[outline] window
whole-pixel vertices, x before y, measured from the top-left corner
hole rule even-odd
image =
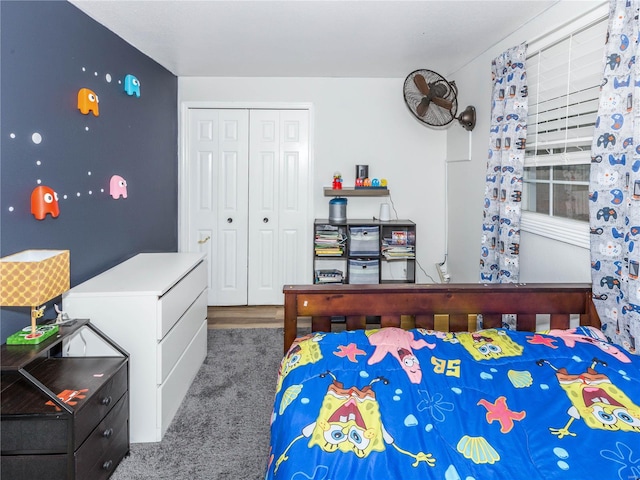
[[[589,222],[588,192],[590,164],[565,164],[539,167],[525,167],[524,176],[523,210],[553,216]]]
[[[528,97],[527,138],[525,151],[522,206],[523,210],[522,229],[585,247],[589,245],[588,231],[589,209],[588,192],[592,136],[598,108],[600,87],[602,76],[604,48],[607,29],[608,10],[605,6],[593,11],[564,28],[562,32],[555,32],[537,41],[537,47],[529,46],[527,59]]]

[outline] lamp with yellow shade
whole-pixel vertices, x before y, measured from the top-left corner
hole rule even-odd
[[[31,307],[31,326],[19,331],[7,338],[7,345],[33,345],[38,344],[58,332],[58,325],[37,325],[37,319],[43,316],[44,308],[43,304],[61,295],[70,288],[69,250],[26,250],[0,259],[0,306]]]

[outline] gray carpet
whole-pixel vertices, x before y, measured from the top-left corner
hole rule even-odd
[[[161,443],[132,444],[130,456],[122,461],[111,478],[117,480],[165,479],[180,480],[257,480],[264,477],[269,451],[269,425],[275,391],[276,378],[283,347],[283,329],[268,329],[208,330],[208,351],[207,356],[193,383],[190,393],[184,400]]]

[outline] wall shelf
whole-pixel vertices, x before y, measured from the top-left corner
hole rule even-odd
[[[324,196],[338,196],[342,197],[353,196],[368,196],[372,197],[385,196],[390,196],[390,191],[386,188],[357,188],[351,187],[340,189],[333,189],[329,187],[324,187]]]

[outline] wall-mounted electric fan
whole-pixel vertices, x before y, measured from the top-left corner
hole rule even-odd
[[[405,103],[418,120],[432,127],[442,127],[449,124],[455,119],[468,131],[474,130],[476,120],[475,109],[472,105],[468,107],[457,117],[458,106],[457,101],[457,88],[454,81],[449,82],[439,74],[430,70],[422,69],[415,71],[408,75],[405,81],[403,90]]]

